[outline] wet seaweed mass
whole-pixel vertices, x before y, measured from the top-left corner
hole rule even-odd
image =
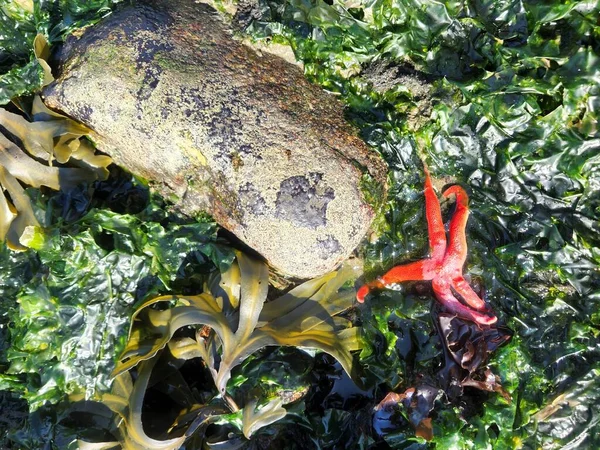
[[[4,200],[26,199],[31,211],[26,251],[15,252],[2,243],[0,261],[0,448],[78,448],[86,443],[114,442],[114,448],[151,444],[156,448],[558,449],[600,447],[600,129],[600,31],[598,2],[378,0],[368,1],[244,1],[214,4],[241,38],[256,46],[293,52],[309,80],[342,99],[347,120],[359,128],[363,140],[382,155],[388,166],[388,198],[353,261],[364,260],[364,270],[343,268],[295,292],[281,281],[265,292],[264,269],[253,265],[246,282],[230,283],[240,264],[228,235],[209,216],[184,217],[125,170],[110,165],[106,179],[85,180],[68,189],[34,187],[22,178],[13,194],[4,187]],[[452,314],[438,302],[430,281],[412,281],[372,291],[362,305],[355,301],[357,289],[397,267],[429,256],[423,162],[427,164],[435,191],[458,185],[468,194],[470,214],[464,230],[468,252],[462,272],[471,289],[493,310],[498,322],[486,327]],[[0,101],[6,110],[32,123],[33,95],[44,85],[45,69],[34,49],[35,36],[43,35],[53,51],[66,36],[119,8],[121,2],[68,0],[37,3],[22,0],[0,3]],[[264,315],[288,295],[289,333],[314,329],[324,352],[294,346],[269,328],[276,318]],[[281,345],[258,346],[240,356],[217,345],[219,336],[251,349],[251,339],[281,339]],[[442,222],[449,223],[456,214],[456,201],[440,201]],[[135,361],[114,379],[116,365],[127,363],[127,348]],[[378,196],[378,185],[365,178],[364,194]],[[313,312],[307,323],[298,322],[302,307]],[[186,316],[185,327],[171,326],[178,315]],[[24,143],[10,135],[12,147]]]

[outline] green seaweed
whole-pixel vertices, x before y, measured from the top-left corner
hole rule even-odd
[[[28,0],[1,0],[0,5],[0,105],[8,104],[15,97],[37,92],[43,85],[43,69],[33,54],[33,42],[39,32],[52,44],[60,42],[69,34],[82,27],[93,24],[109,13],[122,0],[52,0],[43,2]]]
[[[286,392],[290,397],[286,418],[260,429],[248,445],[278,448],[549,448],[598,448],[600,427],[596,410],[600,393],[600,235],[599,102],[600,4],[596,1],[467,1],[383,0],[356,2],[309,0],[260,0],[247,16],[245,32],[254,39],[290,44],[310,80],[339,95],[362,136],[388,163],[389,196],[377,224],[377,235],[362,247],[367,282],[397,264],[424,257],[428,250],[422,190],[422,160],[426,161],[439,185],[458,182],[469,191],[471,212],[467,232],[470,254],[464,272],[513,333],[512,340],[492,353],[486,363],[512,398],[510,402],[500,394],[464,387],[458,394],[443,385],[444,363],[450,361],[442,350],[443,336],[436,329],[440,312],[428,285],[417,283],[382,292],[346,315],[363,329],[363,347],[359,359],[364,390],[354,386],[340,366],[325,354],[310,357],[294,349],[260,350],[231,371],[231,395],[272,397]],[[47,229],[39,248],[17,255],[0,251],[0,302],[11,318],[3,316],[2,387],[19,393],[39,407],[21,428],[12,430],[11,444],[34,449],[53,439],[55,448],[65,448],[83,433],[69,421],[63,393],[98,387],[76,374],[70,385],[55,350],[64,339],[56,333],[43,340],[44,328],[34,321],[34,313],[61,331],[57,305],[80,308],[82,287],[67,276],[68,270],[83,269],[95,280],[95,266],[107,267],[137,288],[115,294],[127,306],[116,312],[118,319],[110,349],[124,345],[126,316],[133,311],[133,302],[151,294],[199,292],[209,272],[228,268],[227,250],[215,243],[216,228],[206,223],[187,223],[156,208],[125,209],[140,201],[139,186],[114,181],[97,187],[92,198],[81,189],[49,197],[30,191],[38,219]],[[2,68],[5,97],[35,90],[42,76],[30,50],[33,38],[40,31],[54,42],[83,22],[96,20],[113,2],[88,2],[91,11],[60,9],[51,1],[30,16],[2,18],[3,43]],[[195,366],[181,368],[197,375],[181,381],[169,376],[170,360],[160,362],[161,381],[148,392],[147,420],[171,423],[163,417],[164,391],[172,392],[179,408],[208,402],[212,377]],[[243,413],[220,416],[219,431],[205,438],[201,432],[187,440],[187,448],[238,446]],[[29,357],[48,372],[7,374],[7,355],[24,365]],[[408,389],[415,388],[416,406],[399,400],[387,410],[373,408],[391,392],[408,399]],[[430,417],[432,440],[417,436],[415,425]],[[103,383],[113,365],[106,356],[98,380]],[[144,276],[132,273],[135,261]],[[83,327],[64,338],[78,337]],[[102,428],[99,420],[87,432]],[[46,398],[55,406],[40,406]],[[22,297],[24,310],[14,302]],[[441,205],[447,218],[449,206]],[[77,374],[74,364],[67,372]]]
[[[509,405],[501,397],[479,398],[471,391],[458,406],[444,398],[436,400],[433,415],[434,438],[429,445],[438,448],[502,448],[579,446],[594,449],[599,429],[592,405],[600,384],[592,379],[599,362],[598,304],[599,296],[598,188],[600,179],[597,123],[599,27],[597,22],[600,6],[597,2],[436,2],[409,0],[362,2],[347,10],[341,2],[259,2],[261,15],[246,28],[255,39],[286,39],[305,66],[307,78],[340,95],[348,106],[348,116],[360,126],[364,139],[382,154],[389,166],[390,193],[383,226],[379,225],[380,237],[365,246],[366,279],[371,279],[395,265],[422,258],[428,251],[420,158],[427,162],[434,177],[468,186],[472,212],[467,231],[470,253],[466,268],[474,285],[485,291],[486,299],[515,333],[512,342],[488,362],[514,400]],[[381,292],[363,312],[363,327],[374,342],[388,342],[370,353],[363,352],[363,361],[392,389],[411,387],[419,377],[436,377],[440,356],[435,346],[423,346],[421,335],[432,296],[424,286],[415,285],[398,292]],[[379,435],[393,448],[414,446],[410,423],[397,419],[397,429]],[[584,382],[591,395],[579,404],[565,403],[564,413],[556,404]],[[562,435],[552,430],[553,415],[566,416],[576,407],[582,422],[566,424]],[[424,309],[416,317],[412,307],[425,300]],[[401,375],[393,377],[385,369],[384,360]],[[429,86],[424,94],[414,88],[417,84]],[[415,117],[414,111],[426,112],[427,118]]]

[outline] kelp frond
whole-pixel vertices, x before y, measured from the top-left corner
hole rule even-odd
[[[283,400],[279,398],[272,399],[266,404],[257,408],[257,399],[254,398],[247,402],[243,410],[243,434],[248,440],[256,430],[273,423],[285,417],[287,412],[283,406]]]
[[[0,108],[0,126],[15,142],[19,142],[23,149],[0,132],[0,226],[0,242],[6,241],[9,247],[15,250],[21,250],[25,248],[20,239],[26,227],[39,225],[33,213],[30,201],[21,184],[36,188],[43,186],[56,190],[69,188],[81,183],[107,178],[108,174],[107,166],[112,162],[110,157],[96,154],[92,145],[85,136],[91,132],[88,128],[62,115],[48,109],[37,95],[30,110],[31,122],[22,116]],[[45,60],[49,55],[48,45],[42,35],[38,35],[34,42],[34,53],[45,72],[45,85],[53,80],[49,67]],[[76,167],[63,167],[64,163]]]
[[[35,122],[29,122],[23,117],[0,108],[0,125],[14,138],[22,143],[24,150],[0,133],[0,185],[3,195],[0,195],[0,241],[6,240],[9,247],[16,250],[23,249],[20,238],[26,227],[39,225],[33,214],[30,202],[21,184],[37,188],[44,186],[55,190],[71,188],[82,182],[89,182],[99,179],[106,179],[108,175],[107,166],[113,161],[107,156],[95,155],[94,149],[84,136],[90,132],[86,128],[65,117],[47,110],[38,97],[35,98],[32,111]],[[65,162],[78,167],[62,167]]]
[[[199,429],[208,425],[226,411],[218,406],[212,406],[195,404],[188,410],[182,411],[179,417],[175,420],[175,424],[187,417],[193,416],[193,420],[182,435],[161,440],[152,438],[145,433],[142,421],[142,409],[146,391],[148,387],[153,369],[159,358],[156,357],[141,363],[138,367],[136,380],[134,384],[130,373],[123,373],[117,376],[113,381],[111,392],[101,396],[98,402],[92,402],[74,397],[70,398],[72,405],[69,413],[85,413],[93,417],[102,418],[103,423],[111,423],[106,428],[118,441],[94,443],[79,440],[78,449],[91,449],[154,450],[174,450],[180,448],[185,441]]]
[[[33,42],[33,48],[35,57],[37,61],[43,69],[44,77],[42,82],[42,86],[46,86],[51,83],[54,79],[49,64],[47,62],[50,56],[50,47],[45,37],[41,34],[37,34]],[[29,9],[27,4],[28,7],[24,9]]]
[[[347,373],[353,375],[353,363],[350,351],[359,349],[357,329],[351,328],[348,320],[333,316],[352,306],[354,289],[339,290],[345,283],[357,276],[357,269],[348,264],[337,271],[302,284],[276,300],[265,303],[268,287],[268,270],[266,265],[237,252],[237,260],[227,272],[212,282],[208,291],[196,296],[162,296],[147,301],[134,312],[132,326],[128,343],[113,374],[117,375],[154,356],[168,344],[172,353],[180,358],[201,357],[210,368],[217,388],[221,393],[225,393],[231,370],[251,354],[266,346],[292,346],[318,349],[335,357]],[[210,333],[199,330],[195,339],[188,338],[172,341],[176,331],[182,327],[204,325],[210,327]],[[163,309],[174,302],[175,307]]]
[[[248,356],[266,346],[291,346],[316,349],[334,356],[348,374],[353,374],[354,366],[351,351],[360,349],[357,328],[352,328],[350,321],[335,316],[353,305],[354,289],[346,286],[358,276],[359,268],[347,264],[337,271],[302,284],[274,301],[266,302],[269,281],[267,265],[238,252],[237,258],[228,271],[213,278],[205,287],[205,292],[196,296],[162,296],[146,301],[134,312],[129,340],[113,373],[117,383],[125,377],[129,380],[128,370],[137,367],[138,377],[132,392],[146,391],[148,372],[156,359],[166,356],[180,362],[200,357],[210,370],[219,395],[241,419],[241,431],[247,439],[260,428],[285,417],[286,411],[281,400],[277,398],[262,400],[248,397],[241,411],[228,396],[227,385],[232,369],[244,361]],[[128,436],[141,436],[133,429],[142,429],[137,421],[141,410],[141,401],[135,413],[131,413],[133,393],[128,401],[129,417],[120,412]],[[195,337],[175,332],[185,327],[196,327]],[[183,441],[171,440],[156,448],[172,448]],[[121,441],[125,448],[136,448],[125,443]],[[117,412],[116,405],[107,405]]]

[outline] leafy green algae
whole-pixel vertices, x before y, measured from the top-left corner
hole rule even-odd
[[[363,138],[383,155],[389,166],[389,199],[377,238],[363,247],[367,280],[398,264],[421,258],[427,253],[421,159],[426,161],[439,184],[457,182],[468,188],[472,211],[467,230],[470,253],[464,272],[514,334],[510,342],[494,352],[488,364],[512,399],[467,388],[455,399],[443,392],[432,398],[432,441],[416,436],[408,409],[398,405],[388,416],[373,414],[373,407],[390,391],[402,392],[425,379],[436,384],[443,364],[442,343],[434,328],[436,309],[428,286],[410,285],[399,291],[383,291],[350,317],[363,327],[365,347],[359,357],[368,389],[359,391],[325,355],[304,359],[297,350],[267,352],[253,356],[241,371],[232,373],[232,385],[243,390],[265,385],[291,392],[308,392],[288,409],[287,419],[262,429],[258,439],[286,449],[305,442],[304,448],[524,448],[597,448],[600,432],[597,409],[600,392],[600,252],[599,247],[600,191],[598,110],[599,98],[600,6],[597,1],[560,2],[379,0],[352,3],[294,0],[258,2],[245,26],[251,37],[289,43],[303,64],[308,78],[342,97],[350,119],[360,127]],[[59,401],[61,394],[102,383],[102,376],[87,379],[75,365],[64,368],[58,361],[78,361],[37,337],[45,329],[33,320],[38,314],[59,332],[68,311],[87,311],[78,298],[83,288],[74,282],[70,291],[69,270],[84,269],[99,287],[113,278],[95,269],[113,270],[123,284],[103,292],[115,298],[104,314],[118,316],[114,328],[99,345],[106,353],[122,344],[124,308],[146,293],[193,293],[209,272],[226,260],[227,251],[212,245],[215,232],[203,227],[206,245],[199,250],[184,236],[181,246],[197,256],[168,255],[170,238],[183,230],[136,211],[134,215],[105,212],[106,203],[90,215],[84,195],[61,201],[64,214],[79,217],[49,221],[48,249],[18,254],[0,253],[2,307],[11,312],[12,325],[2,352],[27,369],[28,353],[51,368],[45,378],[31,372],[8,374],[6,361],[2,367],[3,386],[19,392],[38,406],[46,399]],[[16,73],[5,80],[5,98],[35,89],[40,72],[30,60],[30,41],[41,28],[22,27],[13,47],[6,47],[3,70]],[[73,439],[64,425],[58,426],[61,410],[41,408],[21,431],[11,435],[25,449],[54,435],[58,446]],[[57,36],[75,27],[78,21],[62,18],[54,28],[42,13],[41,27]],[[286,361],[286,373],[268,369],[273,361]],[[127,187],[111,188],[129,198]],[[14,306],[14,298],[22,298],[23,310]],[[97,17],[108,3],[98,2]],[[146,277],[131,273],[135,264]],[[99,359],[107,366],[111,364],[106,354]],[[87,329],[83,324],[72,337]],[[47,338],[61,341],[59,333]],[[24,324],[34,325],[30,334]]]
[[[433,447],[438,448],[559,448],[573,444],[587,449],[597,446],[598,422],[594,407],[600,383],[593,378],[599,366],[598,302],[600,298],[598,225],[599,149],[598,115],[600,30],[597,22],[600,6],[597,2],[441,2],[405,0],[354,3],[350,9],[337,2],[259,2],[260,15],[246,29],[257,39],[287,39],[313,81],[342,96],[348,107],[348,116],[361,127],[364,139],[380,151],[390,166],[390,199],[381,236],[365,247],[367,278],[375,277],[395,265],[423,257],[427,252],[420,157],[442,183],[458,182],[469,188],[472,212],[467,231],[470,253],[466,268],[475,287],[485,292],[486,299],[515,333],[511,342],[496,353],[489,364],[513,398],[511,403],[496,395],[480,397],[469,391],[458,404],[438,398],[432,414],[435,438],[428,444],[415,442],[408,422],[399,421],[398,429],[378,436],[393,448]],[[426,288],[417,285],[398,292],[381,292],[363,312],[365,330],[375,349],[362,359],[390,389],[404,389],[423,376],[435,376],[440,366],[439,343],[429,344],[430,317],[418,304],[433,298]],[[579,388],[587,392],[580,403],[567,400]],[[424,96],[416,96],[416,82],[428,87]],[[426,115],[426,119],[415,117],[414,110]]]
[[[49,1],[25,0],[1,0],[0,5],[0,106],[8,103],[15,97],[33,93],[41,88],[44,78],[43,68],[33,56],[33,42],[37,34],[41,33],[52,44],[62,41],[65,36],[82,27],[95,23],[110,12],[121,0],[53,0]]]

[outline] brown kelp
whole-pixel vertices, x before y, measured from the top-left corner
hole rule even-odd
[[[36,188],[44,186],[55,190],[72,188],[78,184],[106,178],[108,174],[107,166],[113,162],[109,156],[96,155],[93,145],[85,136],[89,134],[89,130],[84,126],[45,107],[39,96],[35,96],[30,108],[25,108],[25,102],[15,101],[15,105],[24,109],[31,120],[27,120],[23,115],[0,108],[0,129],[4,134],[0,133],[0,210],[0,241],[6,240],[10,248],[21,251],[24,247],[21,238],[27,227],[40,225],[31,207],[30,201],[21,183]],[[49,55],[49,49],[44,37],[39,34],[34,41],[34,54],[44,69],[44,83],[49,83],[53,79],[48,65],[45,60]]]
[[[255,431],[284,417],[286,413],[283,398],[256,398],[255,393],[245,396],[243,409],[237,406],[239,401],[228,394],[227,386],[232,370],[252,354],[267,346],[286,346],[316,349],[328,353],[337,359],[348,374],[354,374],[355,366],[351,352],[360,348],[358,328],[352,327],[350,321],[337,315],[352,306],[355,290],[347,284],[358,276],[358,267],[348,263],[335,272],[301,284],[275,300],[266,301],[269,283],[267,266],[237,251],[236,260],[226,272],[212,277],[202,294],[194,296],[162,296],[145,301],[134,312],[129,340],[113,373],[115,377],[113,392],[100,397],[99,402],[121,417],[111,431],[125,448],[178,448],[203,423],[215,422],[225,412],[240,414],[241,433],[249,439]],[[148,437],[143,430],[140,412],[151,375],[156,382],[153,368],[162,359],[169,359],[171,367],[181,367],[185,361],[200,358],[209,370],[222,402],[220,406],[193,403],[182,405],[182,413],[174,419],[172,427],[183,431],[182,435],[165,434],[164,440],[159,442]],[[132,384],[130,369],[137,370],[136,382]]]

